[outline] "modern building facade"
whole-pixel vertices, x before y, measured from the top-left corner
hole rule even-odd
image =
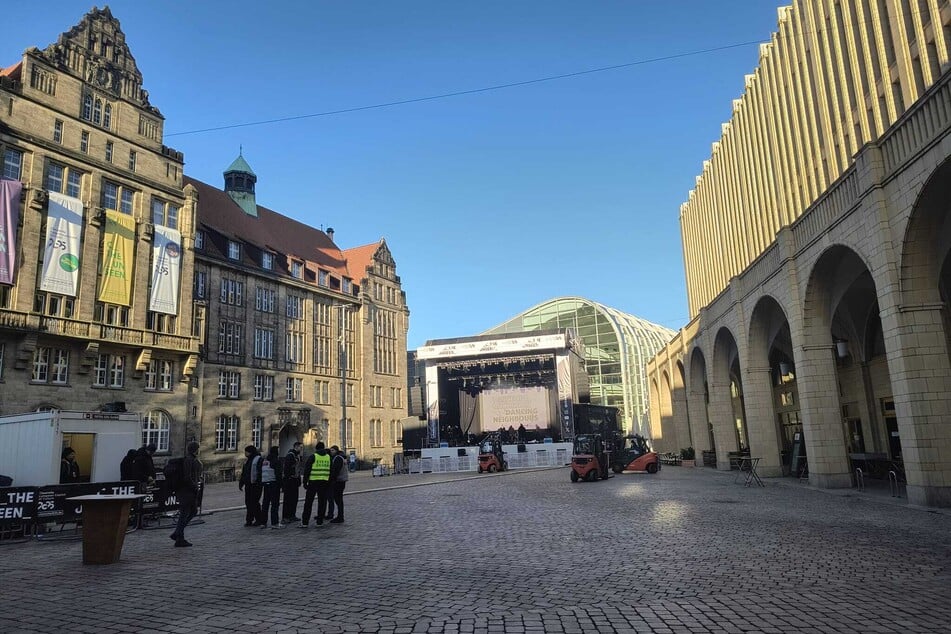
[[[182,453],[186,440],[200,439],[208,480],[229,477],[242,461],[244,444],[285,446],[295,439],[328,441],[367,459],[391,457],[400,442],[399,420],[405,416],[407,308],[395,262],[384,240],[350,249],[336,247],[331,228],[324,232],[255,204],[256,175],[241,156],[225,171],[223,190],[183,175],[183,154],[162,144],[164,117],[151,102],[118,21],[107,8],[95,9],[46,49],[29,48],[18,63],[0,69],[0,406],[0,415],[43,409],[125,409],[143,414],[143,443],[156,442],[159,457]]]
[[[94,10],[46,49],[29,48],[19,62],[0,70],[0,155],[3,161],[0,185],[0,413],[9,414],[44,409],[126,409],[144,414],[143,442],[155,442],[162,452],[181,452],[195,394],[193,381],[200,341],[192,333],[192,304],[189,296],[193,267],[194,204],[183,193],[183,154],[163,144],[164,117],[150,101],[120,25],[107,9]]]
[[[317,440],[336,445],[362,459],[389,459],[401,446],[400,420],[406,416],[406,339],[409,315],[394,259],[384,240],[344,251],[333,242],[334,230],[321,231],[256,204],[256,175],[241,155],[225,170],[223,190],[186,176],[186,194],[197,199],[194,291],[195,332],[202,339],[201,397],[196,414],[202,422],[203,459],[211,477],[231,478],[244,460],[243,447],[279,445],[283,453],[296,441],[303,441],[310,449]]]
[[[745,91],[680,213],[691,322],[648,365],[651,390],[659,395],[650,413],[653,428],[688,429],[680,444],[715,451],[719,468],[729,468],[728,453],[746,450],[761,458],[761,472],[803,476],[819,487],[850,487],[858,469],[887,472],[906,479],[910,502],[951,507],[951,372],[948,315],[951,177],[951,3],[944,1],[913,3],[895,0],[826,2],[803,0],[780,10],[778,30],[761,50],[759,68],[748,78]]]
[[[645,369],[649,359],[676,335],[674,331],[596,302],[578,297],[560,297],[539,304],[482,334],[493,335],[531,331],[572,329],[583,344],[586,371],[588,375],[591,404],[618,407],[624,431],[652,437],[658,449],[667,451],[667,441],[659,431],[652,435],[647,420],[649,396]]]

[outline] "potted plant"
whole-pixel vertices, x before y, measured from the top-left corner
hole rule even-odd
[[[688,447],[681,450],[681,466],[688,467],[695,467],[695,451],[692,447]]]

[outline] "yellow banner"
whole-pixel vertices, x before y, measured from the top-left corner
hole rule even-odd
[[[131,301],[134,260],[135,222],[134,217],[106,209],[106,222],[101,261],[101,283],[98,297],[99,301],[112,304],[131,306]]]

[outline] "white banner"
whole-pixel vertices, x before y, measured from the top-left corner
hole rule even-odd
[[[544,387],[520,387],[515,388],[486,389],[480,394],[481,432],[487,432],[523,426],[528,430],[548,428],[551,422],[550,411],[550,391]]]
[[[513,334],[511,338],[497,339],[485,339],[477,338],[472,341],[449,343],[435,343],[431,345],[422,346],[417,349],[417,359],[422,360],[462,357],[511,352],[522,352],[538,350],[561,350],[567,348],[569,344],[567,332],[555,334],[539,335],[528,332],[524,333]]]
[[[181,262],[181,234],[176,230],[162,226],[154,225],[153,240],[151,292],[149,311],[177,315],[178,293],[180,284]]]
[[[83,203],[78,199],[55,192],[49,192],[49,198],[45,249],[40,290],[75,297],[77,293],[80,262],[81,237],[83,222]]]

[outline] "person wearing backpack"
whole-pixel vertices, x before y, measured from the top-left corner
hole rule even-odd
[[[199,443],[192,441],[187,444],[185,458],[170,460],[165,469],[166,480],[170,490],[175,492],[179,503],[179,514],[176,529],[169,537],[175,541],[175,547],[189,547],[193,545],[186,540],[184,532],[187,525],[197,515],[197,506],[202,470],[202,464],[198,459]]]
[[[279,505],[282,482],[282,466],[278,446],[271,446],[267,455],[261,459],[261,479],[263,490],[263,503],[261,515],[262,519],[261,528],[266,530],[268,514],[270,514],[271,525],[272,529],[284,528],[284,524],[279,522]]]
[[[284,525],[301,519],[296,515],[299,496],[300,480],[299,474],[302,446],[302,442],[295,442],[292,448],[285,457],[283,464],[283,503],[282,514]]]
[[[330,476],[330,482],[331,492],[329,496],[328,507],[326,518],[332,523],[344,523],[344,510],[343,495],[349,476],[349,471],[347,461],[338,446],[334,445],[329,449],[332,457]],[[336,517],[334,517],[334,512],[336,506]]]
[[[262,517],[261,504],[262,491],[261,478],[261,464],[262,456],[254,445],[249,445],[245,447],[246,460],[239,481],[239,490],[243,490],[245,494],[246,516],[245,527],[257,526],[266,523],[266,519]]]

